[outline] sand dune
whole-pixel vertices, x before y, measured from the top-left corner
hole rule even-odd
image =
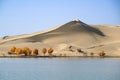
[[[116,56],[120,56],[120,36],[119,37],[120,31],[120,27],[116,26],[106,25],[89,25],[82,22],[78,20],[75,20],[56,27],[52,29],[41,32],[38,32],[30,34],[15,36],[4,39],[0,39],[0,48],[3,53],[8,51],[8,50],[11,46],[24,47],[29,46],[27,47],[34,48],[38,48],[40,49],[44,47],[53,47],[55,49],[54,54],[58,55],[61,54],[66,53],[67,55],[76,56],[77,56],[76,51],[77,48],[81,48],[83,50],[88,53],[93,52],[97,54],[99,52],[97,51],[103,50],[108,54],[106,55]],[[68,50],[69,46],[73,46],[72,47],[75,52],[72,52]]]

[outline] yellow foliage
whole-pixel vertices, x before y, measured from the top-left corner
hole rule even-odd
[[[105,56],[105,52],[104,51],[100,51],[99,54],[99,56]]]
[[[12,47],[10,50],[10,52],[15,52],[16,47]]]
[[[32,51],[33,50],[28,49],[30,50],[27,50],[27,54],[30,55],[31,55]]]
[[[21,48],[17,48],[16,47],[15,52],[17,55],[22,54],[22,49]]]
[[[36,48],[37,49],[33,49],[33,53],[34,55],[38,55],[38,49]]]
[[[52,54],[54,50],[51,48],[48,49],[48,54],[51,55]]]
[[[26,47],[22,49],[22,53],[24,53],[26,55],[31,55],[32,51],[32,50],[27,47]]]
[[[46,47],[45,49],[44,47],[42,50],[42,54],[43,52],[45,54],[47,51]]]

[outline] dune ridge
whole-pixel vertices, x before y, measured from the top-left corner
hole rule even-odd
[[[120,34],[120,27],[117,26],[119,25],[113,26],[112,27],[109,25],[89,25],[79,20],[74,20],[69,22],[68,22],[64,24],[42,32],[37,32],[35,33],[22,35],[18,36],[10,37],[5,39],[1,39],[0,42],[0,47],[2,52],[5,53],[8,51],[11,46],[24,47],[28,47],[33,48],[38,47],[36,48],[40,49],[44,47],[52,47],[55,49],[54,54],[58,55],[61,54],[65,53],[68,55],[74,56],[78,56],[78,54],[76,54],[76,50],[79,48],[83,49],[86,53],[94,52],[96,55],[98,51],[103,50],[111,56],[120,56],[120,36],[117,34]],[[73,46],[72,47],[75,52],[73,52],[69,51],[69,46]]]

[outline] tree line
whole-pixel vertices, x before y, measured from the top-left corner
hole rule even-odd
[[[33,49],[33,50],[27,47],[22,48],[12,47],[11,47],[8,53],[9,54],[22,55],[28,56],[32,55],[36,56],[39,55],[39,50],[37,48]],[[42,48],[42,50],[41,50],[44,55],[48,53],[49,55],[53,55],[52,54],[54,50],[52,48],[46,49],[48,48]]]

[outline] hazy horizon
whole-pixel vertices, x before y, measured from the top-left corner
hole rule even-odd
[[[84,22],[88,24],[108,24],[119,25],[120,23],[120,15],[119,17],[120,12],[119,5],[120,1],[118,0],[93,0],[92,2],[89,0],[73,0],[69,1],[61,0],[52,0],[50,1],[46,0],[42,1],[36,0],[22,0],[18,1],[14,0],[1,0],[0,3],[0,28],[1,26],[0,33],[0,37],[8,35],[15,35],[26,34],[35,32],[45,30],[70,21],[75,19],[79,19]]]

